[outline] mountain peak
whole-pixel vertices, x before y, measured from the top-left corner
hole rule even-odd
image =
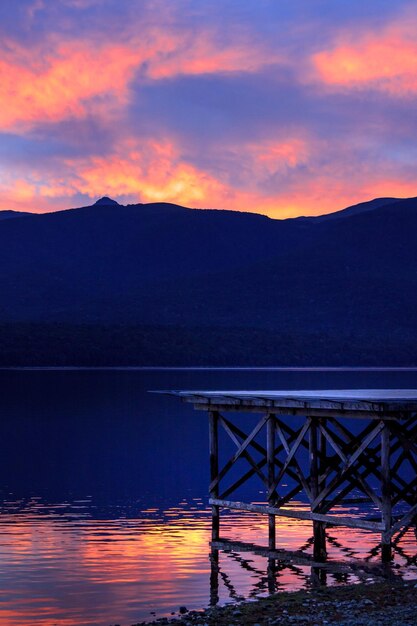
[[[115,206],[119,206],[119,203],[116,201],[106,196],[105,196],[101,198],[94,203],[94,206],[101,205],[107,205],[107,206],[111,205]]]

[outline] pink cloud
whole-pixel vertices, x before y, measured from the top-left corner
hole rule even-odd
[[[404,96],[415,95],[417,88],[417,22],[414,17],[411,21],[405,19],[390,25],[380,32],[346,33],[338,37],[336,44],[313,55],[312,60],[315,71],[315,77],[331,89],[371,89],[386,92],[393,96]]]
[[[140,55],[127,47],[111,44],[99,48],[75,42],[62,44],[52,52],[32,56],[29,51],[13,45],[0,61],[0,97],[2,104],[0,111],[0,128],[4,130],[11,129],[24,132],[27,128],[39,122],[54,122],[73,117],[82,117],[87,114],[89,101],[98,97],[104,97],[108,100],[124,101],[127,95],[127,85],[140,59]]]
[[[193,75],[230,72],[254,72],[264,65],[279,61],[277,55],[271,55],[262,43],[253,41],[249,33],[240,33],[237,40],[220,43],[215,30],[200,27],[198,31],[191,31],[176,24],[157,26],[152,25],[138,37],[136,26],[131,26],[126,33],[119,33],[109,42],[103,43],[93,35],[90,42],[74,39],[58,40],[53,36],[47,37],[43,43],[29,48],[10,40],[6,42],[0,62],[0,129],[23,133],[40,123],[56,122],[67,119],[82,118],[91,113],[107,119],[115,113],[121,114],[130,100],[132,86],[140,80],[161,80],[181,75]]]
[[[255,45],[249,40],[241,39],[228,44],[216,42],[215,34],[209,30],[191,36],[184,34],[179,37],[173,50],[167,54],[152,56],[150,60],[148,74],[152,79],[161,79],[173,77],[179,75],[200,75],[212,73],[245,72],[255,72],[266,65],[283,61],[276,53],[272,54],[261,45]]]

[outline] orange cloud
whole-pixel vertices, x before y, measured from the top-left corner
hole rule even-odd
[[[115,45],[109,45],[97,48],[77,43],[60,45],[57,50],[43,58],[31,58],[29,52],[15,47],[0,60],[0,97],[2,104],[0,111],[0,129],[24,130],[36,122],[58,121],[70,117],[82,117],[87,113],[89,100],[101,96],[123,102],[127,94],[126,88],[140,59],[140,54],[126,47]]]
[[[328,86],[336,88],[361,88],[381,90],[395,96],[401,96],[415,94],[417,90],[417,26],[411,24],[407,27],[403,24],[389,27],[382,32],[374,34],[367,34],[357,37],[348,37],[332,49],[322,51],[314,55],[312,60],[316,72],[316,76]]]
[[[208,173],[183,159],[179,147],[172,141],[150,141],[146,142],[128,141],[119,146],[117,153],[107,157],[94,157],[79,161],[71,161],[67,164],[77,173],[71,185],[79,192],[94,197],[104,194],[103,189],[109,194],[138,197],[147,202],[168,201],[198,207],[211,207],[255,211],[277,216],[294,215],[299,208],[290,202],[288,207],[288,196],[283,202],[282,195],[259,191],[266,179],[275,174],[280,174],[306,161],[309,154],[309,147],[307,141],[299,138],[291,138],[281,141],[270,141],[259,144],[251,144],[241,148],[241,154],[233,156],[243,169],[243,184],[237,188],[228,179],[228,171],[220,173],[216,176]]]
[[[14,180],[0,186],[0,205],[9,208],[36,210],[43,209],[48,205],[54,208],[73,205],[72,197],[82,194],[94,199],[104,194],[148,202],[169,201],[193,207],[210,207],[252,211],[264,213],[277,217],[291,216],[305,209],[305,199],[300,198],[301,207],[290,195],[275,194],[260,191],[265,179],[305,161],[308,153],[307,143],[303,140],[296,138],[279,142],[275,141],[245,146],[242,151],[245,156],[235,154],[232,158],[240,160],[243,172],[244,184],[236,186],[228,180],[228,171],[215,176],[184,160],[179,147],[173,140],[157,141],[125,140],[118,145],[118,149],[112,155],[85,157],[58,162],[56,169],[59,175],[51,171],[46,174],[40,171],[32,171],[30,178],[25,179],[21,174]]]
[[[250,146],[249,150],[258,168],[269,174],[276,172],[284,168],[291,168],[307,161],[310,153],[310,149],[307,140],[299,138],[291,138],[281,141],[273,141]]]
[[[363,197],[401,197],[405,198],[416,197],[417,189],[415,181],[400,180],[393,177],[386,177],[384,178],[380,177],[375,179],[371,179],[363,184],[362,188],[360,192],[364,193]],[[358,200],[359,202],[363,200]]]
[[[130,34],[123,37],[123,43],[102,43],[71,40],[56,45],[53,39],[47,40],[42,48],[29,49],[10,41],[6,43],[0,63],[0,130],[25,131],[38,123],[55,122],[66,119],[84,117],[91,111],[106,119],[110,113],[122,109],[128,103],[135,74],[140,69],[142,79],[160,80],[183,74],[193,75],[218,72],[253,72],[272,60],[262,46],[243,38],[238,42],[218,44],[215,32],[193,32],[152,27],[145,37]]]
[[[72,183],[76,191],[94,197],[102,194],[104,188],[108,194],[140,197],[148,201],[168,201],[194,205],[203,203],[218,196],[222,186],[216,179],[192,165],[181,160],[180,156],[173,144],[168,141],[162,142],[150,141],[137,144],[132,141],[121,145],[117,153],[106,157],[99,157],[68,163],[77,172]]]

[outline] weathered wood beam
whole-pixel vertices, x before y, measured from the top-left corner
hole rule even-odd
[[[356,560],[351,562],[347,561],[316,562],[311,555],[300,550],[293,551],[285,549],[279,549],[271,550],[262,546],[255,544],[221,538],[219,541],[211,542],[212,549],[228,551],[243,552],[247,552],[268,558],[272,558],[280,561],[284,563],[323,568],[328,571],[338,573],[352,573],[361,570],[367,573],[379,573],[381,567],[376,564],[370,564],[365,561],[360,561]]]
[[[268,501],[270,506],[274,506],[276,504],[277,498],[276,488],[274,488],[275,480],[275,416],[270,413],[267,424],[267,453],[268,475]],[[268,545],[271,550],[275,549],[276,543],[276,532],[275,515],[268,515]]]
[[[210,600],[209,602],[210,606],[216,606],[219,601],[219,549],[212,548],[209,558],[210,560]]]
[[[346,456],[338,444],[334,435],[323,424],[319,424],[320,432],[324,438],[328,441],[330,445],[336,453],[343,461],[345,463],[348,461]]]
[[[392,526],[389,533],[391,537],[402,528],[410,524],[417,515],[417,502],[403,517],[394,524]]]
[[[378,507],[381,507],[381,502],[372,489],[362,477],[357,469],[350,465],[350,459],[342,450],[335,439],[334,434],[329,431],[322,423],[319,428],[343,462],[345,467],[351,467],[351,473],[355,474],[356,478],[350,481],[352,489],[356,486],[361,488],[363,492],[367,494]]]
[[[364,439],[361,444],[353,454],[349,458],[347,464],[347,469],[356,462],[359,457],[368,447],[381,431],[384,427],[384,423],[382,420]]]
[[[222,415],[222,419],[228,424],[229,428],[233,430],[237,435],[243,439],[248,436],[242,431],[233,423]],[[250,444],[254,449],[265,457],[265,463],[267,454],[266,448],[259,443],[255,440],[252,440]],[[287,473],[292,479],[298,482],[298,478],[296,474],[292,469],[288,468]],[[284,465],[280,460],[275,457],[275,464],[280,468]],[[285,448],[281,445],[275,449],[275,456]],[[294,437],[295,438],[297,433],[296,433]]]
[[[309,500],[312,501],[312,495],[311,490],[306,479],[303,474],[298,462],[296,458],[293,458],[293,464],[295,468],[294,472],[295,471],[300,483],[306,494]],[[276,424],[276,429],[283,446],[288,456],[290,452],[290,448],[283,432],[280,424]],[[288,472],[289,468],[287,468],[287,473]]]
[[[417,496],[417,476],[409,483],[407,483],[399,477],[397,475],[396,480],[402,484],[402,489],[397,488],[396,493],[392,501],[394,507],[397,504],[402,500],[408,504],[412,505],[416,502]]]
[[[266,476],[262,473],[259,461],[258,463],[254,461],[246,449],[242,453],[243,458],[247,460],[252,467],[255,473],[256,472],[267,489],[268,487],[268,481]],[[238,448],[239,449],[242,444],[224,419],[220,415],[219,419],[221,424],[229,436]]]
[[[404,457],[400,464],[397,468],[398,469],[403,461],[407,458],[410,464],[413,468],[415,473],[417,470],[417,446],[414,442],[413,438],[404,434],[399,427],[392,430],[396,435],[401,443],[404,451],[403,455],[399,455]]]
[[[284,475],[286,470],[290,464],[302,441],[304,437],[310,426],[311,420],[308,418],[300,430],[300,431],[297,437],[288,454],[283,466],[275,479],[274,484],[274,489],[275,489]]]
[[[312,419],[310,422],[309,443],[309,456],[310,478],[310,485],[313,498],[313,503],[317,496],[319,491],[318,486],[319,471],[318,464],[317,434],[318,429],[316,420]],[[312,503],[312,510],[314,513],[315,508]]]
[[[410,436],[410,433],[404,432],[398,427],[393,429],[394,432],[400,440],[405,450],[412,453],[417,457],[417,446],[414,442],[415,437]]]
[[[322,432],[320,431],[319,435],[318,444],[319,468],[319,472],[318,487],[320,492],[325,486],[326,482],[325,474],[327,467],[327,441]],[[319,421],[320,426],[325,426],[326,421],[323,417]]]
[[[363,438],[369,434],[374,427],[374,423],[370,422],[359,434],[355,436],[342,424],[332,418],[328,418],[328,421],[342,436],[337,435],[336,432],[331,432],[331,436],[341,450],[343,450],[346,457],[354,452],[361,445]],[[341,457],[339,453],[327,460],[328,469],[324,476],[325,481],[330,477],[330,474],[340,466],[340,462],[335,460]],[[362,461],[363,465],[368,466],[369,462],[368,456],[373,455],[373,450],[368,448],[362,457]],[[374,460],[369,472],[366,474],[374,473],[378,479],[379,475],[377,469],[377,464],[379,464],[379,457]],[[346,480],[350,480],[349,473],[345,476]],[[329,427],[325,429],[330,433]]]
[[[338,453],[332,457],[326,458],[326,464],[327,468],[321,468],[319,479],[322,488],[325,486],[326,480],[332,472],[336,470],[340,464],[338,460],[341,456],[341,445],[351,453],[357,449],[361,443],[363,437],[368,435],[373,430],[374,426],[372,422],[364,428],[358,436],[353,437],[352,433],[341,424],[329,417],[329,422],[334,424],[337,429],[348,441],[343,440],[334,433],[330,433],[329,428],[325,431],[331,435],[334,449],[336,448]],[[376,464],[379,458],[373,462],[372,466],[361,475],[358,469],[354,468],[343,477],[350,483],[343,489],[342,495],[337,494],[331,502],[331,506],[326,502],[325,507],[327,512],[335,504],[342,500],[347,493],[358,487],[357,482],[349,475],[354,472],[361,484],[369,474],[374,473],[378,478],[379,474]],[[378,506],[379,500],[369,486],[366,485],[365,490],[372,494],[372,500]],[[308,446],[304,440],[304,445]]]
[[[237,460],[238,460],[254,438],[264,426],[268,418],[268,415],[264,415],[258,422],[254,428],[251,432],[243,442],[238,449],[220,471],[210,485],[210,490],[215,487],[231,468]]]
[[[283,432],[287,433],[292,441],[295,441],[300,431],[293,428],[283,420],[276,416],[276,422]],[[303,439],[300,444],[307,450],[309,449],[309,445],[307,440]]]
[[[381,433],[381,506],[382,520],[384,527],[381,538],[381,556],[383,562],[390,562],[392,557],[391,542],[392,509],[391,494],[390,450],[390,431],[388,425],[385,423]]]
[[[408,417],[414,414],[417,408],[417,397],[395,398],[384,397],[354,398],[350,395],[334,397],[314,396],[309,393],[306,397],[296,393],[285,396],[274,392],[270,393],[234,392],[189,392],[170,392],[174,395],[179,395],[183,401],[198,404],[218,405],[223,404],[239,407],[246,406],[263,409],[269,409],[272,413],[277,409],[295,409],[302,410],[308,413],[316,409],[325,410],[330,414],[334,411],[343,411],[348,414],[353,414],[362,411],[366,413],[377,412],[381,416],[393,414],[397,417]]]
[[[372,502],[373,500],[368,496],[348,498],[344,497],[349,494],[355,487],[355,483],[349,482],[345,487],[330,500],[325,500],[322,505],[321,510],[322,512],[326,513],[338,504],[352,504],[364,502]],[[366,479],[366,472],[363,473]]]
[[[219,490],[218,489],[218,482],[213,484],[218,474],[219,465],[218,456],[219,458],[218,449],[218,427],[219,415],[217,411],[209,411],[209,439],[210,461],[210,474],[212,486],[210,486],[210,497],[214,499],[218,497]],[[219,506],[212,504],[212,539],[216,541],[219,537],[220,513]]]
[[[307,417],[307,415],[311,417],[321,417],[325,418],[332,417],[351,419],[392,420],[397,421],[401,419],[405,419],[409,413],[399,414],[393,413],[383,413],[375,411],[364,411],[359,410],[350,412],[348,410],[297,408],[283,408],[266,404],[262,406],[236,405],[229,403],[220,402],[202,403],[194,403],[194,409],[206,411],[215,410],[221,412],[247,412],[260,414],[267,410],[273,411],[275,415]]]
[[[363,441],[359,447],[354,451],[345,464],[341,467],[339,472],[321,492],[313,502],[312,505],[313,510],[317,508],[320,504],[338,485],[345,480],[346,473],[351,469],[353,465],[366,448],[375,438],[381,431],[383,427],[383,422],[379,422]],[[367,495],[373,499],[380,509],[380,503],[373,490],[367,487],[366,490]]]
[[[304,511],[299,511],[288,509],[283,509],[261,505],[256,505],[240,502],[216,499],[211,498],[208,503],[230,509],[246,511],[263,514],[272,514],[281,517],[306,520],[314,520],[337,526],[344,526],[353,528],[357,528],[374,531],[383,531],[383,526],[381,523],[358,519],[350,517],[329,515]]]
[[[253,476],[256,472],[254,468],[249,470],[238,479],[223,492],[220,497],[224,499],[248,480]],[[258,468],[261,469],[267,463],[265,458],[258,462]]]
[[[245,473],[224,491],[222,493],[220,496],[221,499],[226,499],[232,493],[248,480],[257,472],[252,468]],[[276,503],[281,506],[292,499],[295,495],[302,491],[303,487],[301,484],[297,483],[297,484],[289,493],[284,496],[279,497]],[[264,458],[259,461],[258,466],[259,469],[266,465],[266,458]]]
[[[312,514],[318,510],[312,505],[319,495],[319,472],[318,449],[318,424],[316,419],[312,418],[310,422],[309,437],[309,455],[310,477],[310,485],[313,503],[311,505]],[[314,539],[313,548],[313,554],[315,559],[320,562],[325,561],[327,556],[326,549],[325,528],[323,523],[313,519],[313,535]]]

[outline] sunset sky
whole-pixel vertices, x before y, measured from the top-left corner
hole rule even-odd
[[[0,0],[0,209],[45,211],[85,205],[106,194],[122,203],[168,201],[190,206],[256,211],[278,217],[326,213],[377,196],[417,196],[417,1],[383,0],[21,0]]]

